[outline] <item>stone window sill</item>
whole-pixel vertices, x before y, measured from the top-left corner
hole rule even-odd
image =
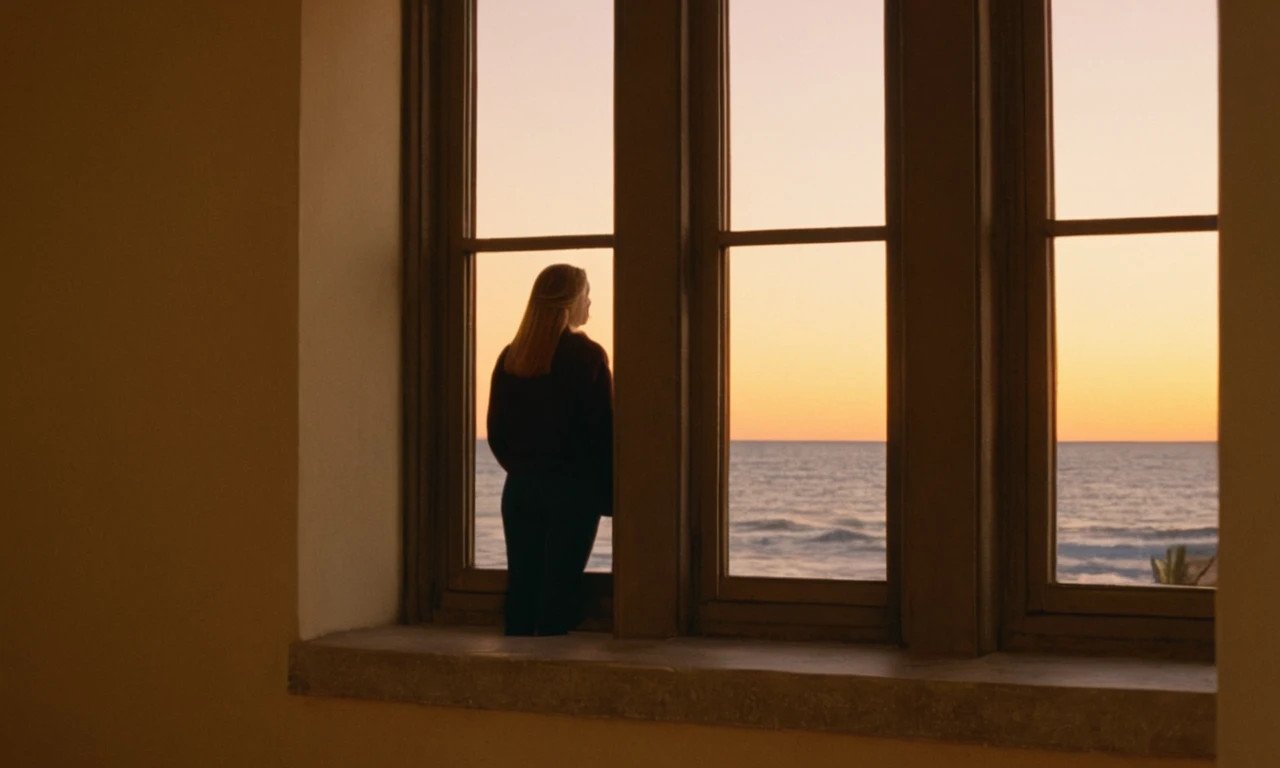
[[[1212,665],[1186,662],[996,654],[979,659],[922,659],[892,648],[688,638],[659,641],[619,640],[586,632],[559,638],[505,638],[490,628],[396,626],[346,632],[294,644],[290,656],[290,691],[297,694],[571,715],[854,734],[860,736],[1157,756],[1213,757],[1215,749],[1216,670]]]

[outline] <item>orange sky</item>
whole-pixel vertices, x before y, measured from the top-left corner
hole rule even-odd
[[[1216,4],[1211,0],[1166,0],[1153,12],[1151,0],[1060,0],[1054,4],[1055,192],[1060,218],[1216,213]],[[731,0],[732,222],[736,229],[883,224],[884,218],[882,3],[877,0],[810,0],[782,5],[773,0]],[[1062,240],[1057,245],[1059,437],[1064,440],[1216,440],[1217,280],[1216,235],[1186,234]],[[479,0],[477,227],[481,237],[611,232],[612,226],[612,0]],[[735,439],[882,440],[885,433],[884,246],[876,243],[736,249],[730,254],[731,436]],[[477,427],[481,437],[492,362],[514,332],[534,277],[544,265],[563,260],[586,267],[592,281],[593,319],[584,329],[612,352],[612,268],[607,250],[560,253],[480,254],[477,266]]]

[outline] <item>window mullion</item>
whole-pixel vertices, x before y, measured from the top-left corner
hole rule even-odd
[[[980,180],[977,150],[984,119],[980,112],[978,72],[980,0],[941,4],[928,0],[902,0],[901,25],[903,60],[901,87],[903,173],[901,195],[903,210],[901,253],[904,276],[904,400],[911,405],[904,412],[903,563],[903,636],[912,651],[972,655],[988,651],[993,640],[992,580],[979,577],[995,544],[993,532],[982,520],[990,511],[983,474],[991,470],[991,444],[984,437],[983,419],[988,419],[986,389],[994,385],[983,373],[983,356],[989,353],[983,325],[991,321],[982,304],[991,299],[978,289],[983,267]]]
[[[685,51],[686,2],[682,0],[618,0],[616,7],[615,76],[615,514],[614,518],[615,634],[621,637],[670,637],[687,631],[690,623],[690,562],[686,467],[689,448],[686,425],[688,381],[686,275],[689,200],[684,166],[688,137],[686,101],[688,87]]]

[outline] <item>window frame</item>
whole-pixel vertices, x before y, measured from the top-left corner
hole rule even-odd
[[[704,633],[903,642],[919,652],[970,655],[994,650],[993,406],[991,320],[989,292],[973,290],[986,271],[984,177],[978,158],[982,109],[978,71],[985,0],[938,5],[932,0],[889,0],[886,13],[887,61],[886,121],[899,120],[886,145],[886,229],[896,241],[897,264],[887,277],[902,306],[889,333],[900,334],[897,395],[924,405],[889,409],[899,420],[894,462],[903,477],[929,477],[929,483],[898,483],[900,514],[887,522],[898,529],[894,588],[872,584],[871,606],[847,605],[838,585],[832,602],[721,600],[709,612],[700,606],[699,480],[692,481],[695,446],[705,444],[709,388],[691,361],[708,327],[704,313],[719,310],[698,292],[706,277],[694,254],[719,241],[719,230],[705,231],[711,185],[696,181],[710,172],[699,149],[720,123],[697,112],[719,102],[717,49],[696,43],[699,35],[722,34],[718,16],[707,19],[708,4],[685,0],[615,0],[614,83],[615,477],[613,631],[617,637],[654,638]],[[459,553],[466,544],[466,497],[472,449],[467,443],[469,354],[466,321],[471,275],[455,256],[466,244],[466,127],[472,94],[460,76],[470,61],[467,9],[446,0],[406,0],[405,205],[405,551],[403,620],[407,623],[499,623],[501,573],[464,574]],[[752,593],[747,598],[795,597]]]
[[[406,545],[405,616],[412,623],[431,621],[444,624],[500,624],[507,571],[476,567],[474,555],[475,392],[476,261],[482,253],[614,248],[613,233],[489,238],[475,238],[476,194],[477,1],[408,0],[406,16],[405,141],[406,167],[407,210],[421,211],[421,218],[406,231],[406,472],[414,479],[406,485]],[[612,624],[612,574],[588,572],[584,582],[588,597],[586,628],[608,631]],[[461,105],[461,109],[430,109],[432,104]]]
[[[729,217],[729,0],[694,3],[692,30],[693,125],[692,184],[694,197],[693,288],[695,311],[692,333],[692,494],[698,509],[698,604],[696,627],[699,634],[898,642],[902,435],[901,266],[898,251],[899,201],[897,196],[899,165],[893,161],[898,151],[898,2],[884,0],[885,221],[883,225],[733,231]],[[856,242],[885,243],[888,341],[886,524],[886,578],[878,582],[729,575],[728,431],[728,254],[731,247]]]
[[[475,251],[613,247],[615,289],[615,542],[613,578],[587,574],[595,597],[592,627],[630,638],[707,634],[901,643],[922,654],[977,655],[998,649],[1075,650],[1202,656],[1212,653],[1212,597],[1172,592],[1157,611],[1140,606],[1145,589],[1036,584],[1033,567],[1049,550],[1031,538],[1046,484],[1048,392],[1047,217],[1034,218],[1048,203],[1047,0],[976,0],[940,5],[931,0],[886,0],[886,245],[889,312],[889,565],[886,583],[724,578],[724,452],[724,248],[731,245],[849,241],[872,236],[865,228],[721,233],[727,206],[724,150],[725,0],[615,0],[614,234],[477,240],[468,235],[474,155],[467,143],[474,107],[471,3],[405,0],[404,136],[405,546],[403,622],[498,624],[505,573],[469,568],[473,434],[470,424]],[[1217,217],[1056,223],[1054,235],[1207,228]]]
[[[1054,581],[1053,567],[1056,542],[1056,434],[1053,266],[1054,241],[1059,237],[1217,231],[1217,215],[1061,220],[1052,215],[1053,183],[1051,0],[1017,0],[999,5],[996,56],[1003,119],[996,147],[998,166],[1003,167],[998,242],[1006,262],[1004,338],[1006,361],[1002,393],[1005,406],[1002,467],[1007,539],[1006,617],[1002,642],[1007,649],[1080,649],[1205,658],[1213,654],[1214,592],[1213,588],[1062,584]]]

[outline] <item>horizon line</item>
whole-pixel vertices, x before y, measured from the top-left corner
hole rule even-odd
[[[1057,440],[1056,444],[1217,444],[1220,440],[1186,439],[1146,440],[1136,439],[1111,440]],[[791,439],[769,438],[740,438],[730,440],[731,443],[767,443],[771,442],[812,443],[887,443],[886,439]],[[477,441],[487,441],[487,437],[476,436]]]

